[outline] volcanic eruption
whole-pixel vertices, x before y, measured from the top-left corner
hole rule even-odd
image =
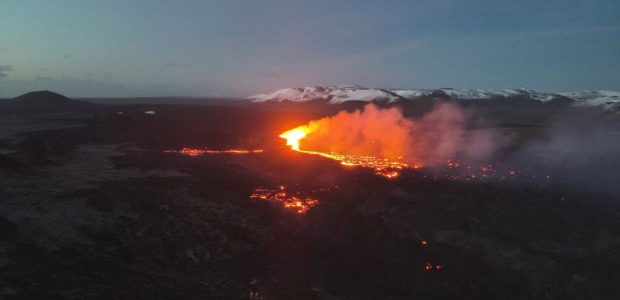
[[[466,117],[462,109],[455,104],[439,104],[430,112],[418,120],[405,117],[399,108],[380,108],[373,104],[366,105],[363,109],[350,112],[342,111],[334,116],[322,118],[283,132],[280,136],[292,150],[303,153],[321,156],[339,161],[343,166],[358,166],[373,169],[376,174],[389,178],[397,177],[402,169],[416,169],[424,166],[429,167],[441,165],[458,157],[486,157],[493,151],[493,144],[488,134],[472,134],[466,131]]]

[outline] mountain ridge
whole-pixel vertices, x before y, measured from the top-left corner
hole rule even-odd
[[[339,104],[350,101],[384,102],[413,101],[424,98],[430,98],[438,100],[495,100],[521,98],[545,103],[555,101],[565,101],[576,107],[598,107],[608,110],[620,110],[620,92],[604,90],[589,90],[577,92],[539,92],[523,88],[490,90],[492,89],[462,89],[448,88],[426,89],[394,89],[368,88],[356,85],[338,85],[334,86],[312,86],[296,88],[283,88],[267,94],[260,94],[247,97],[254,102],[279,102],[283,101],[300,102],[319,100],[325,101],[331,104]]]
[[[54,112],[77,111],[84,111],[101,106],[98,104],[69,98],[60,94],[47,90],[40,90],[26,93],[11,99],[0,101],[0,111],[17,112]]]

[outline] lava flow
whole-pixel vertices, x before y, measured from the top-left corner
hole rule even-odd
[[[290,209],[299,214],[304,214],[313,207],[319,204],[319,200],[301,191],[287,191],[285,186],[281,186],[277,189],[271,189],[257,188],[249,197],[252,199],[275,202],[287,209]]]
[[[258,150],[234,149],[217,150],[201,149],[191,148],[185,147],[178,150],[168,150],[164,152],[172,152],[190,156],[210,155],[223,154],[254,154],[263,153],[263,150],[258,149]]]
[[[302,150],[300,147],[300,141],[308,135],[308,133],[312,131],[309,126],[301,126],[287,131],[278,136],[287,140],[286,144],[291,147],[292,150],[299,152],[313,155],[317,155],[339,161],[342,166],[356,166],[373,169],[375,173],[389,179],[397,177],[402,170],[406,168],[418,168],[418,165],[411,166],[400,160],[390,160],[386,158],[380,158],[368,155],[339,154],[334,152],[325,152],[306,150]]]

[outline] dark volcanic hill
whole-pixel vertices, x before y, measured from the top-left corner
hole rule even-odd
[[[100,107],[100,104],[71,99],[62,95],[49,91],[46,90],[42,91],[36,91],[27,93],[12,99],[0,102],[0,112],[21,113],[46,113],[55,112],[53,113],[66,112],[89,111],[98,107]]]

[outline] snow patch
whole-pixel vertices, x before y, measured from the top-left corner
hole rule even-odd
[[[615,108],[620,109],[620,92],[611,91],[603,90],[586,90],[588,91],[574,92],[566,92],[561,94],[567,97],[571,98],[575,100],[575,106],[586,107],[601,107],[607,110],[613,109]]]
[[[367,88],[353,85],[339,85],[337,86],[320,86],[297,88],[284,88],[268,94],[260,94],[249,97],[255,102],[283,101],[302,102],[317,100],[323,100],[333,104],[351,101],[394,101],[400,98],[399,95],[393,94],[380,89]]]

